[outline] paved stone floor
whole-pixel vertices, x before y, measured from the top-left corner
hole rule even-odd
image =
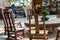
[[[48,35],[48,40],[55,40],[56,39],[56,32],[54,32]],[[14,39],[9,39],[7,38],[7,35],[4,35],[2,34],[0,35],[0,40],[14,40]],[[18,40],[29,40],[29,38],[28,35],[25,35],[25,38],[23,38],[21,39],[20,37]],[[38,40],[38,39],[33,39],[33,40]],[[40,40],[40,39],[39,40]],[[42,40],[42,39],[41,39]],[[60,39],[59,40],[60,40]]]

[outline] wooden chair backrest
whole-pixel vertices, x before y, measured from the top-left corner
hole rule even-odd
[[[14,31],[12,30],[16,31],[14,22],[14,18],[12,13],[7,11],[7,12],[3,14],[5,18],[8,30],[9,31]]]
[[[31,24],[33,23],[31,22],[31,17],[34,16],[34,21],[33,22],[36,24],[34,26],[35,27],[35,32],[36,32],[36,34],[39,34],[39,30],[40,30],[40,23],[39,23],[40,21],[39,21],[39,18],[37,17],[42,16],[42,19],[43,19],[42,23],[43,23],[43,30],[44,30],[44,34],[46,34],[45,31],[46,30],[46,26],[45,26],[45,19],[44,20],[45,16],[43,14],[40,14],[38,15],[38,14],[29,15],[29,26],[30,26],[30,33],[31,33]],[[35,22],[34,22],[35,21]]]
[[[2,8],[0,8],[0,19],[3,19],[2,12],[3,12]]]
[[[3,13],[1,8],[0,11],[1,15],[2,14],[4,25],[4,27],[8,27],[6,25],[6,22],[4,14],[5,12],[3,10]]]

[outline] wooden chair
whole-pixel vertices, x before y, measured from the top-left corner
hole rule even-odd
[[[60,1],[57,1],[57,11],[58,15],[57,13],[57,18],[60,18],[60,9],[58,9],[59,7],[58,3],[59,5],[60,3]],[[59,35],[60,31],[60,25],[57,29],[57,33],[56,40],[58,40],[58,37],[60,37]]]
[[[15,25],[15,23],[13,15],[11,12],[6,12],[8,13],[4,13],[3,16],[4,16],[6,21],[8,34],[8,38],[12,37],[16,39],[14,40],[17,40],[17,37],[22,36],[20,34],[20,32],[24,38],[24,28],[17,28]],[[21,32],[22,32],[23,33],[21,33]]]
[[[4,29],[5,33],[4,33],[6,36],[7,32],[7,26],[5,18],[2,12],[4,24]]]
[[[29,36],[30,40],[35,39],[42,39],[47,40],[48,29],[47,31],[46,29],[45,20],[44,19],[44,15],[32,14],[34,15],[29,15],[29,26],[30,24],[29,28],[30,26],[29,32]],[[39,24],[40,21],[37,20],[39,20],[38,16],[42,16],[43,18],[43,22],[42,20],[43,24],[42,26],[43,26],[42,30],[40,30],[41,26]],[[32,25],[31,21],[32,23],[31,18],[33,16],[34,16],[34,20],[33,23],[35,23],[34,27],[35,25],[35,29],[31,29]]]
[[[2,14],[2,9],[0,7],[0,20],[2,20],[3,19]]]
[[[3,16],[1,17],[4,23],[4,29],[5,33],[4,34],[8,33],[7,32],[7,27],[5,18],[3,14],[4,12],[5,14],[5,10],[1,8],[0,7],[0,11],[1,15],[0,16]]]
[[[57,28],[57,33],[56,40],[58,40],[58,37],[60,37],[59,35],[60,31],[60,27]]]

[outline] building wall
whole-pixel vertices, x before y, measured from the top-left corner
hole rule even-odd
[[[1,0],[0,1],[0,6],[4,6],[4,1],[4,0],[3,1]]]
[[[10,4],[9,0],[0,0],[0,6],[10,6]]]

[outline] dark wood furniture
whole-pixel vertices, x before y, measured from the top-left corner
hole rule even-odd
[[[2,14],[2,9],[0,7],[0,19],[3,19]]]
[[[1,13],[2,11],[1,15],[3,19],[4,25],[4,29],[5,33],[4,34],[8,33],[7,32],[7,26],[4,14],[5,12],[4,10],[3,12],[4,8],[3,10],[1,9],[2,10]]]
[[[5,8],[4,7],[0,7],[0,20],[4,19],[3,18],[2,13],[3,13]]]
[[[0,7],[0,20],[3,20],[4,24],[4,29],[5,33],[3,34],[6,34],[7,28],[7,27],[4,15],[2,14],[6,12],[4,7]]]
[[[59,26],[60,24],[60,18],[56,18],[54,16],[51,20],[50,17],[48,21],[45,21],[46,28],[47,28],[49,33],[53,32],[53,30],[54,28]],[[29,20],[27,20],[26,22],[25,20],[25,25],[29,27]],[[32,20],[31,25],[33,28],[35,24],[33,19]],[[41,21],[40,27],[41,26],[43,26]],[[39,22],[40,24],[41,19]],[[39,19],[40,19],[40,18],[39,17]]]
[[[56,40],[58,40],[58,39],[60,36],[59,35],[60,31],[60,27],[57,28],[57,33]]]
[[[9,12],[7,12],[8,10],[4,8],[5,9],[0,8],[1,12],[1,17],[2,15],[1,19],[2,17],[4,24],[4,32],[5,30],[4,34],[6,35],[8,31],[7,26],[6,19],[4,15],[4,14]]]
[[[46,29],[45,20],[44,19],[44,15],[40,15],[34,14],[33,15],[29,15],[29,28],[30,26],[29,33],[29,38],[30,40],[35,39],[42,39],[47,40],[48,29],[47,31]],[[39,23],[38,19],[39,21],[38,16],[42,16],[43,18],[43,26],[41,31],[40,27],[41,28],[39,25]],[[34,24],[35,29],[32,29],[31,26],[31,17],[34,16],[35,26]]]
[[[14,18],[12,13],[7,11],[7,13],[2,13],[5,23],[6,21],[7,28],[8,38],[12,37],[16,39],[14,40],[17,40],[17,37],[19,37],[21,32],[22,32],[22,36],[24,37],[24,28],[19,27],[18,29],[15,25],[15,23]],[[14,35],[14,36],[13,37],[13,35]]]
[[[46,0],[33,0],[32,1],[32,9],[34,9],[39,12],[36,13],[39,13],[41,11],[39,10],[46,9],[50,11],[50,14],[57,14],[57,0],[52,1],[54,0],[47,0],[49,2],[45,5],[47,6],[42,6],[42,2]]]
[[[57,16],[58,14],[58,18],[60,18],[60,4],[59,6],[60,2],[59,0],[57,3],[57,14],[58,12]],[[56,40],[58,40],[58,39],[60,36],[59,35],[60,31],[60,27],[57,28],[57,33]]]

